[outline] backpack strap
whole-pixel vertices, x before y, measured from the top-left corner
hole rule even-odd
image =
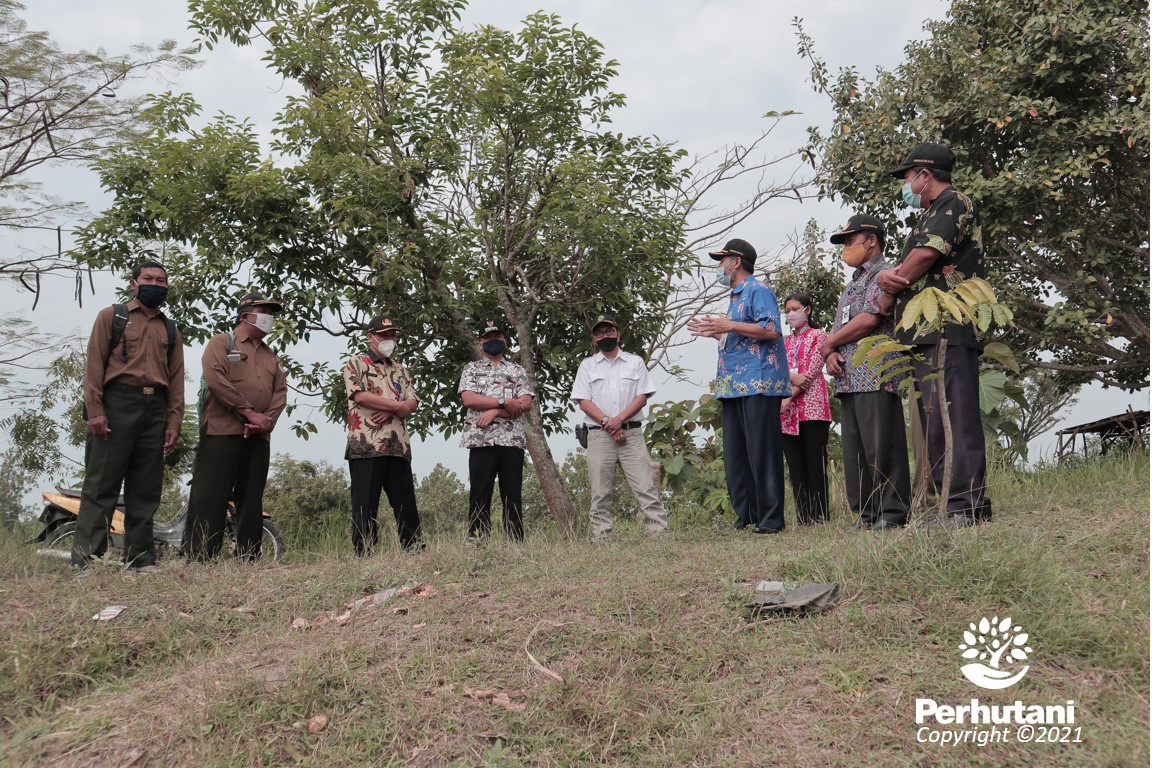
[[[114,351],[117,344],[122,342],[122,346],[121,357],[123,362],[127,362],[127,350],[126,339],[124,339],[124,333],[128,320],[128,309],[126,304],[118,303],[113,305],[114,314],[112,324],[110,342],[110,353]]]

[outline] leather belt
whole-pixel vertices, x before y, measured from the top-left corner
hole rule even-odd
[[[638,421],[630,421],[622,424],[622,429],[626,430],[639,428],[642,427],[642,422]],[[599,430],[604,428],[598,425],[588,425],[589,430]]]
[[[159,387],[145,386],[145,387],[120,384],[114,384],[106,387],[106,390],[121,393],[148,396],[161,396],[166,395],[166,387]]]

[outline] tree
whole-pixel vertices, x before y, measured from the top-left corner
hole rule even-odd
[[[459,531],[461,540],[466,532],[465,528],[468,520],[469,496],[468,490],[455,474],[438,462],[430,473],[424,476],[416,486],[417,507],[420,513],[422,533],[427,537]]]
[[[916,142],[945,142],[956,154],[955,184],[981,203],[990,280],[1001,287],[1017,324],[1006,341],[1028,355],[1027,365],[1061,372],[1078,384],[1090,379],[1125,388],[1148,387],[1149,359],[1149,208],[1149,42],[1147,5],[1133,0],[1105,0],[1093,4],[1065,0],[955,0],[945,20],[926,24],[931,39],[907,45],[905,64],[867,80],[849,67],[832,76],[816,54],[813,41],[800,30],[800,53],[811,61],[813,87],[828,96],[836,114],[831,131],[810,128],[809,158],[818,171],[821,193],[886,219],[893,228],[898,222],[896,185],[887,174]]]
[[[44,195],[38,184],[28,178],[32,172],[50,165],[88,162],[135,136],[141,99],[122,96],[120,91],[131,82],[152,73],[187,69],[194,66],[191,49],[178,50],[174,41],[163,41],[156,50],[138,45],[131,55],[109,56],[102,51],[65,52],[43,32],[30,32],[18,14],[25,7],[14,0],[0,0],[0,228],[18,229],[29,228],[57,229],[52,220],[63,213],[75,214],[81,206]],[[58,242],[55,256],[35,255],[0,260],[0,276],[18,278],[29,290],[39,291],[41,274],[77,267],[65,257]],[[82,286],[77,272],[77,291]]]
[[[574,514],[543,436],[560,425],[568,408],[567,391],[581,353],[570,340],[586,336],[587,320],[602,310],[613,310],[641,346],[664,321],[660,308],[669,284],[685,268],[687,253],[681,244],[682,213],[667,195],[681,177],[677,151],[654,139],[624,137],[605,128],[623,97],[606,89],[616,64],[603,58],[599,43],[545,14],[531,15],[517,35],[487,26],[466,34],[452,28],[463,3],[450,0],[378,4],[372,0],[304,5],[278,0],[220,3],[199,0],[191,4],[193,23],[209,48],[224,37],[244,46],[260,39],[268,44],[268,64],[300,88],[277,118],[274,164],[263,157],[251,126],[225,116],[198,130],[189,125],[199,108],[189,96],[158,96],[146,113],[149,134],[96,164],[104,186],[115,195],[114,205],[80,234],[84,262],[123,268],[141,252],[162,252],[174,281],[169,303],[195,341],[214,330],[209,317],[228,317],[236,295],[252,287],[290,297],[291,317],[277,326],[281,345],[320,334],[355,337],[349,347],[358,347],[364,319],[381,311],[402,319],[411,366],[424,403],[413,427],[458,430],[462,412],[455,386],[461,367],[475,355],[475,323],[496,313],[508,317],[517,353],[539,393],[529,420],[529,451],[553,515],[562,527],[570,527]],[[289,373],[307,392],[337,391],[333,368],[325,363],[307,369],[289,362]]]
[[[1005,401],[1000,408],[1000,419],[1011,421],[1017,426],[1016,439],[1009,440],[1006,446],[1022,461],[1028,461],[1028,445],[1057,425],[1062,414],[1075,405],[1077,399],[1074,387],[1070,387],[1059,373],[1041,369],[1034,369],[1026,373],[1020,381],[1022,393],[1020,397]]]
[[[273,460],[264,496],[264,508],[273,517],[290,546],[304,549],[315,548],[318,538],[324,538],[324,533],[348,533],[351,517],[351,504],[349,486],[344,469],[322,461],[317,462],[298,459],[282,454],[276,454]]]

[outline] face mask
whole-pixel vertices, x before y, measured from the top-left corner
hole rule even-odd
[[[595,343],[598,349],[603,352],[609,352],[616,349],[619,342],[618,338],[612,337],[605,337],[596,341]]]
[[[146,307],[154,309],[162,305],[165,301],[168,290],[167,286],[163,286],[154,284],[145,284],[143,285],[138,285],[137,299]]]
[[[390,358],[395,350],[397,343],[395,340],[384,340],[376,344],[376,349],[380,355],[386,358]]]
[[[788,325],[794,329],[798,329],[804,326],[807,321],[806,314],[802,311],[794,311],[786,312],[785,318]]]
[[[255,319],[247,321],[265,334],[271,333],[274,325],[274,318],[271,314],[257,313],[253,313],[248,316]]]
[[[916,209],[921,209],[922,195],[913,193],[912,188],[912,183],[919,175],[918,173],[914,178],[904,184],[901,191],[903,200],[907,206]]]
[[[846,245],[842,250],[842,260],[849,266],[854,268],[859,266],[867,260],[868,247],[862,244]]]
[[[723,265],[715,269],[715,281],[719,284],[726,287],[731,287],[733,279],[733,277],[731,273],[726,272]]]
[[[484,342],[483,341],[482,348],[485,354],[495,357],[503,354],[506,346],[504,339],[492,339]]]

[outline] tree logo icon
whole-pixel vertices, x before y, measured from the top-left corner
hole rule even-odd
[[[1029,668],[1026,664],[1014,674],[1008,667],[1016,662],[1025,662],[1033,648],[1026,646],[1029,634],[1021,632],[1021,626],[1013,626],[1011,617],[994,617],[990,620],[985,616],[977,623],[972,623],[963,633],[964,642],[959,645],[963,658],[977,660],[961,667],[961,671],[967,679],[976,685],[986,689],[1005,689],[1015,684],[1025,676]]]

